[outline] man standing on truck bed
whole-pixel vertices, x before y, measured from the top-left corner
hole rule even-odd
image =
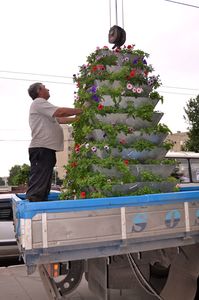
[[[56,163],[56,151],[63,151],[64,147],[64,139],[63,130],[60,124],[66,124],[71,123],[77,120],[77,116],[81,114],[83,110],[74,108],[58,107],[53,105],[47,101],[50,96],[49,90],[41,83],[33,83],[28,90],[29,96],[34,100],[30,107],[29,116],[29,123],[31,130],[32,139],[29,147],[30,173],[28,187],[26,194],[26,198],[33,202],[42,201],[46,201],[50,191],[53,172],[53,169]]]

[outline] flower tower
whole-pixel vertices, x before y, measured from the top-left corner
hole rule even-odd
[[[64,199],[85,198],[96,198],[147,194],[173,191],[177,181],[170,176],[174,167],[173,161],[165,160],[165,155],[172,145],[164,141],[170,129],[165,125],[159,122],[164,114],[154,110],[159,101],[163,101],[163,97],[155,90],[161,85],[159,77],[152,74],[153,70],[152,66],[147,64],[148,54],[140,50],[135,50],[134,45],[130,45],[112,51],[108,47],[98,48],[87,59],[87,64],[81,66],[78,75],[73,75],[78,88],[75,94],[75,107],[82,108],[83,112],[78,121],[73,124],[73,133],[75,144],[71,159],[66,167],[66,178],[64,182],[66,191],[64,195]]]

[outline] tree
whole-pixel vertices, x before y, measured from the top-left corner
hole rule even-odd
[[[17,165],[13,166],[10,171],[8,179],[8,184],[11,185],[17,186],[25,184],[27,184],[29,176],[30,170],[30,166],[26,164],[21,165],[23,166]]]
[[[1,176],[0,178],[0,186],[4,186],[5,184],[5,182]]]
[[[199,152],[199,94],[195,99],[193,98],[190,99],[184,109],[186,116],[183,116],[185,120],[189,125],[188,130],[188,139],[185,144],[184,146],[184,150],[186,151],[190,151]]]

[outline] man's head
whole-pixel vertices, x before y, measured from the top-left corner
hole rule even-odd
[[[48,100],[50,96],[49,91],[42,83],[36,82],[38,83],[35,83],[31,85],[30,86],[28,90],[29,95],[33,100],[37,98],[42,98]]]

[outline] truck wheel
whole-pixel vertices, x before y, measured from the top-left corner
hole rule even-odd
[[[72,261],[69,263],[70,265],[68,269],[66,270],[66,274],[60,276],[56,278],[53,278],[56,285],[62,297],[71,293],[77,288],[80,283],[81,282],[84,271],[84,261],[82,260],[78,260],[80,261]]]

